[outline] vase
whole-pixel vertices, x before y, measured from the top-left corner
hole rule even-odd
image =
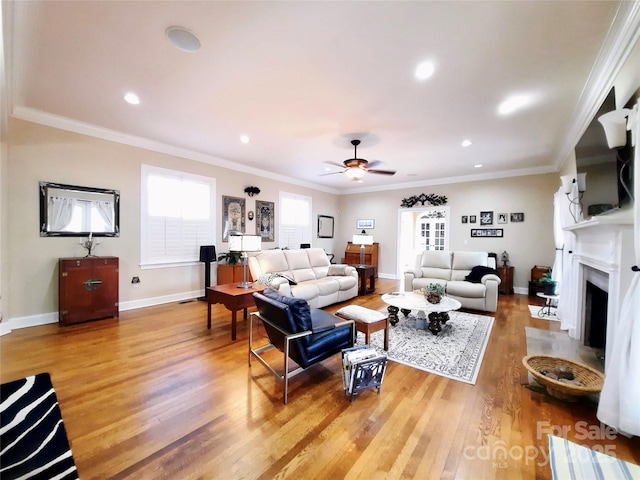
[[[432,291],[429,291],[425,293],[425,297],[428,302],[434,304],[439,304],[442,298],[442,295],[436,292]]]

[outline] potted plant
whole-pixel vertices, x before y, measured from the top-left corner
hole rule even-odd
[[[546,295],[557,295],[557,286],[558,282],[554,281],[551,276],[552,274],[550,271],[543,274],[541,278],[539,279],[539,283],[543,285],[544,289],[543,293]]]
[[[445,288],[442,284],[434,283],[430,283],[428,286],[423,288],[422,291],[425,296],[426,300],[430,303],[435,304],[440,303],[441,300],[445,293]]]
[[[220,262],[224,261],[226,264],[231,265],[235,265],[240,263],[242,253],[240,252],[225,252],[220,254],[217,258],[218,262]]]

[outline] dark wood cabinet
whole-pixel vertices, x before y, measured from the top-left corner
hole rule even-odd
[[[345,255],[343,259],[343,263],[354,265],[361,264],[360,257],[360,246],[349,241],[345,250]],[[364,264],[374,266],[376,270],[376,275],[377,277],[378,261],[378,255],[379,245],[377,242],[370,245],[365,245],[365,249]]]
[[[499,289],[499,294],[513,294],[514,292],[513,288],[514,266],[508,266],[506,267],[502,266],[498,266],[497,270],[501,279],[501,283]]]
[[[218,264],[217,269],[217,284],[220,285],[228,284],[237,283],[243,282],[243,264],[232,265],[226,264]],[[247,265],[247,281],[252,282],[250,270]]]
[[[59,321],[61,325],[66,325],[109,317],[117,317],[119,313],[119,284],[118,280],[119,262],[118,257],[75,257],[77,258],[59,258]]]

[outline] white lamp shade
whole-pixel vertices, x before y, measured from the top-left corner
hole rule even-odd
[[[577,176],[578,191],[581,192],[585,192],[586,190],[586,179],[587,173],[579,173]]]
[[[262,237],[255,235],[231,235],[229,238],[229,245],[228,250],[234,252],[255,252],[261,250],[261,241]]]
[[[358,179],[362,178],[365,174],[365,170],[362,169],[358,167],[354,167],[356,168],[350,168],[345,171],[346,176],[350,178],[351,179]]]
[[[602,125],[604,129],[608,146],[611,149],[625,146],[627,141],[626,135],[627,125],[627,117],[630,113],[630,109],[619,109],[607,113],[599,117],[598,120]]]
[[[373,236],[371,235],[353,235],[352,242],[353,244],[364,245],[373,245]]]
[[[566,195],[571,193],[571,188],[573,181],[573,177],[570,175],[565,175],[560,177],[561,179],[563,191]]]

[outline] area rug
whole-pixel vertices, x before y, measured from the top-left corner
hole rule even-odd
[[[55,392],[48,372],[36,375],[0,385],[0,478],[7,479],[25,478],[70,480],[77,479],[78,475],[68,440]]]
[[[550,314],[546,313],[548,311],[547,307],[544,307],[544,314],[540,315],[541,310],[543,307],[539,305],[528,305],[531,317],[534,318],[553,321],[559,321],[556,315],[556,307],[550,307]]]
[[[388,359],[400,363],[448,378],[475,385],[494,320],[492,317],[452,311],[449,320],[438,335],[434,335],[428,330],[416,329],[414,311],[407,317],[399,313],[400,321],[395,326],[390,326]],[[371,334],[370,344],[382,353],[383,349],[384,331]],[[364,334],[359,333],[358,344],[364,344]],[[380,311],[387,313],[386,308]]]
[[[553,480],[574,480],[597,479],[607,480],[630,479],[640,479],[640,466],[627,462],[556,436],[549,435],[549,461]],[[606,451],[607,445],[598,445],[599,449]]]

